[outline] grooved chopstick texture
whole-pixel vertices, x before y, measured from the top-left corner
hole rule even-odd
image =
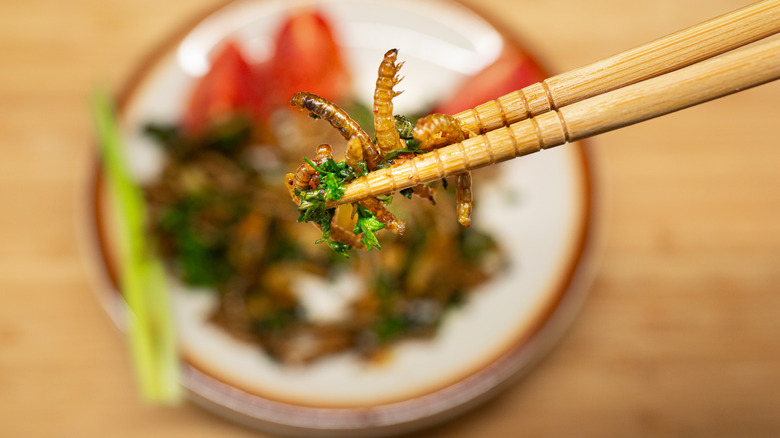
[[[611,57],[571,71],[557,75],[455,115],[466,132],[481,134],[542,113],[563,107],[572,103],[675,70],[726,52],[780,32],[780,0],[764,0]]]
[[[413,158],[391,167],[374,171],[348,184],[339,204],[353,202],[365,197],[382,195],[507,160],[646,120],[743,90],[780,78],[780,39],[735,51],[650,79],[615,90],[511,124]]]

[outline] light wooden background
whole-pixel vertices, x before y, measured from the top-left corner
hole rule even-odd
[[[531,375],[474,413],[420,435],[435,437],[531,436],[536,437],[780,437],[780,83],[775,83],[600,137],[592,142],[598,176],[601,261],[587,302],[564,340]],[[99,81],[118,87],[143,56],[174,29],[214,4],[212,0],[165,1],[151,0],[0,0],[0,383],[0,437],[172,436],[258,436],[253,432],[215,417],[190,404],[171,409],[149,408],[137,399],[124,343],[94,297],[78,247],[78,195],[84,190],[91,151],[91,126],[86,107],[89,91]],[[747,4],[744,0],[487,0],[470,2],[516,31],[556,73],[571,69]]]

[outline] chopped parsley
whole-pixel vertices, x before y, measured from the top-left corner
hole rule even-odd
[[[404,139],[413,139],[413,130],[415,125],[409,119],[404,116],[400,115],[395,115],[395,125],[400,137]]]
[[[390,152],[386,155],[383,158],[377,166],[377,169],[382,168],[388,167],[392,165],[392,161],[399,155],[403,153],[412,153],[416,155],[423,153],[420,150],[420,143],[412,139],[406,139],[406,147]]]
[[[361,205],[357,205],[357,214],[358,218],[354,228],[354,233],[357,235],[362,234],[361,242],[365,245],[367,250],[371,250],[373,248],[381,249],[381,247],[376,236],[375,232],[385,227],[383,223],[379,221],[371,211]]]
[[[351,246],[341,242],[331,240],[331,225],[335,212],[335,208],[326,208],[327,202],[339,200],[344,195],[345,183],[364,174],[361,170],[355,170],[343,161],[339,162],[330,157],[318,165],[308,159],[304,160],[319,173],[320,184],[318,188],[309,190],[294,190],[300,201],[298,222],[313,222],[321,228],[323,234],[315,243],[325,243],[336,252],[346,257]],[[375,232],[385,227],[371,211],[361,206],[357,206],[358,219],[353,231],[357,235],[362,234],[361,240],[368,250],[374,248],[381,249]]]

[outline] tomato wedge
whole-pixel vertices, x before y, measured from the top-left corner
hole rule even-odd
[[[319,11],[302,11],[290,17],[281,27],[276,37],[275,51],[272,61],[269,81],[273,82],[274,100],[286,104],[294,94],[300,91],[309,91],[332,101],[337,101],[345,96],[349,88],[349,76],[333,31],[330,24]]]
[[[493,63],[477,74],[467,79],[453,95],[452,99],[439,105],[433,112],[447,114],[454,114],[497,98],[512,91],[519,89],[543,79],[543,74],[533,61],[521,51],[511,49],[506,51]]]
[[[286,19],[276,34],[274,56],[262,64],[250,65],[237,42],[229,40],[214,56],[209,70],[196,84],[186,108],[182,123],[186,132],[197,134],[214,121],[235,114],[245,114],[260,121],[266,118],[273,108],[287,106],[292,95],[300,91],[309,91],[336,102],[346,96],[350,86],[348,73],[331,26],[320,12],[312,11],[302,11]]]
[[[259,111],[262,95],[260,88],[261,81],[257,81],[256,74],[244,57],[237,43],[230,41],[223,46],[214,57],[210,69],[200,80],[196,85],[192,93],[184,114],[183,125],[186,131],[192,133],[197,133],[213,121],[237,113],[244,113],[254,117]]]

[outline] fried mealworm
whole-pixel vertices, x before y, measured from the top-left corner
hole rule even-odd
[[[434,195],[436,190],[428,185],[422,184],[417,186],[413,187],[413,194],[421,198],[426,199],[435,204]]]
[[[299,166],[294,174],[293,183],[294,188],[302,191],[303,190],[314,188],[318,185],[317,170],[307,162],[305,162],[300,166]],[[323,144],[318,146],[314,163],[318,165],[323,163],[327,158],[332,157],[332,149],[329,145]]]
[[[352,232],[332,222],[331,227],[331,238],[336,241],[346,244],[358,249],[364,249],[365,247],[361,241],[359,237]]]
[[[388,210],[382,202],[375,198],[367,198],[360,201],[358,203],[369,210],[375,215],[377,219],[385,225],[387,229],[396,234],[402,234],[405,230],[405,223],[397,218],[393,213]]]
[[[420,150],[426,151],[438,148],[448,144],[459,142],[464,140],[466,136],[460,126],[459,122],[450,115],[433,113],[423,117],[418,120],[413,131],[413,138],[420,143]]]
[[[293,175],[293,186],[294,188],[302,191],[310,188],[309,186],[313,177],[317,172],[308,162],[304,162],[296,171]]]
[[[380,156],[368,135],[346,112],[333,103],[323,98],[312,93],[304,92],[299,92],[294,95],[291,100],[291,105],[309,111],[316,116],[327,121],[342,134],[343,137],[348,140],[352,137],[357,137],[361,143],[366,164],[369,170],[373,170],[381,159]]]
[[[456,205],[458,222],[465,227],[469,227],[471,223],[472,199],[473,201],[472,190],[472,180],[470,171],[457,175],[456,190]]]
[[[402,80],[397,74],[404,63],[396,63],[398,49],[393,49],[386,52],[378,70],[373,106],[374,124],[377,140],[376,145],[383,156],[395,150],[405,148],[397,130],[394,116],[392,99],[402,93],[393,90],[394,86]]]
[[[296,174],[289,173],[285,175],[285,185],[287,188],[291,198],[296,205],[300,205],[300,201],[299,197],[295,195],[295,187],[296,189],[295,182]]]
[[[364,172],[366,170],[361,168],[360,164],[363,159],[363,155],[362,146],[360,140],[356,137],[351,137],[348,142],[346,148],[345,159],[347,163],[351,168],[360,173]]]
[[[316,149],[316,158],[314,162],[319,165],[325,162],[329,158],[333,158],[332,151],[332,147],[328,144],[323,143],[319,145]]]

